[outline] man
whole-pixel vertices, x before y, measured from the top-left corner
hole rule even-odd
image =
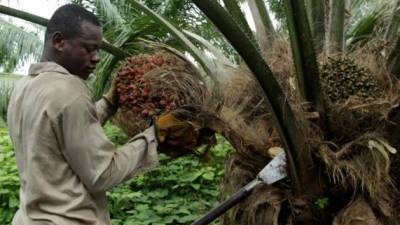
[[[93,14],[78,6],[70,4],[60,7],[51,18],[46,31],[44,49],[41,62],[31,65],[28,76],[19,81],[12,95],[8,112],[8,125],[14,145],[21,185],[20,192],[20,207],[13,219],[12,225],[95,225],[109,225],[110,220],[106,205],[106,197],[105,192],[115,185],[152,168],[157,164],[157,143],[168,141],[168,126],[178,120],[170,113],[157,119],[155,125],[137,136],[119,150],[106,138],[101,126],[115,111],[118,98],[113,87],[102,100],[94,104],[84,81],[95,68],[100,59],[98,53],[102,39],[102,29],[98,20]],[[189,123],[179,121],[180,126],[171,126],[182,135],[189,132],[196,139],[196,133]]]

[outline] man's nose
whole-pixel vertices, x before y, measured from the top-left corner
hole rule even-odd
[[[93,55],[91,59],[92,63],[97,64],[101,59],[99,54],[97,50]]]

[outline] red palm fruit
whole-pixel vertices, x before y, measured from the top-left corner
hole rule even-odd
[[[126,96],[120,96],[120,102],[123,103],[126,101]]]
[[[148,116],[149,110],[147,109],[143,109],[145,110],[142,110],[141,114],[142,112],[142,116]]]
[[[152,68],[150,63],[148,63],[143,66],[143,67],[146,72],[150,71]]]
[[[142,94],[146,96],[146,97],[149,96],[149,95],[151,91],[149,87],[145,87],[142,92]]]
[[[141,57],[135,57],[133,61],[135,65],[136,64],[138,65],[142,64],[143,61],[142,61]]]
[[[163,65],[165,61],[164,60],[161,56],[159,56],[155,58],[154,63],[159,66],[162,66]]]

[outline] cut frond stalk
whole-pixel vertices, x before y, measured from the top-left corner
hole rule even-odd
[[[311,109],[317,111],[320,117],[320,125],[323,125],[325,122],[324,118],[325,112],[323,99],[321,95],[319,70],[310,30],[303,0],[285,0],[285,5],[292,50],[296,71],[299,89],[304,100],[311,104]]]
[[[311,31],[314,42],[315,49],[317,53],[321,53],[323,51],[325,39],[325,1],[321,0],[306,0],[307,5]]]
[[[328,32],[327,36],[328,36],[326,45],[328,54],[334,54],[340,52],[342,52],[344,48],[344,28],[345,6],[345,0],[330,0],[330,12],[329,17]]]

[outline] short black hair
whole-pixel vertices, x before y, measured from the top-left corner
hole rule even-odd
[[[97,26],[101,26],[101,25],[98,19],[93,13],[88,11],[84,8],[80,6],[73,4],[67,4],[62,6],[57,9],[49,20],[45,34],[45,41],[49,40],[55,32],[60,32],[67,38],[71,38],[76,36],[80,31],[81,25],[84,20]]]

